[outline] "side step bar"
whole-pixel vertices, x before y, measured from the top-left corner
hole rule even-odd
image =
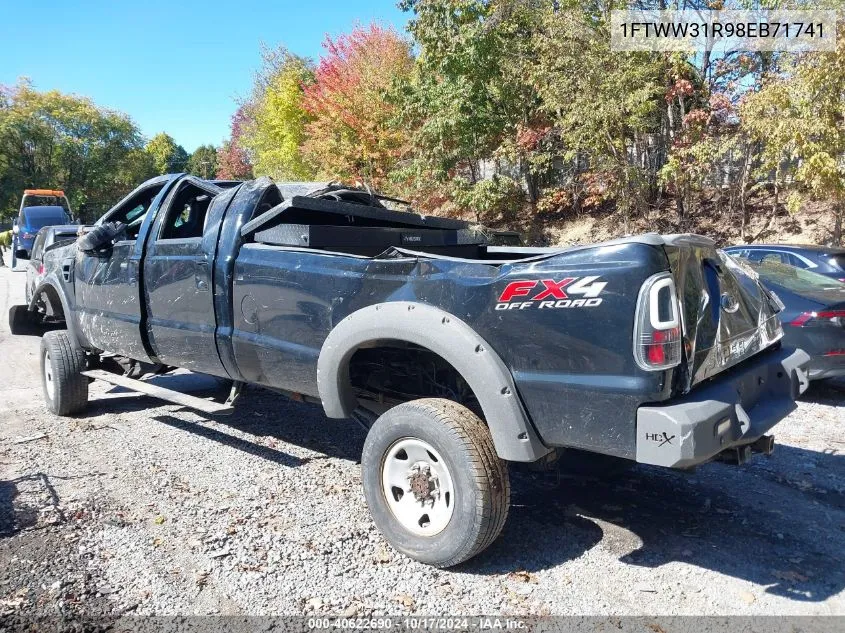
[[[234,412],[234,407],[228,402],[223,404],[193,396],[156,385],[149,382],[130,378],[107,371],[94,369],[81,372],[85,376],[157,398],[209,414],[226,414]]]

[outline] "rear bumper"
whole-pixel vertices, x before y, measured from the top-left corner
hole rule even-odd
[[[755,358],[715,378],[708,384],[697,387],[687,395],[664,404],[643,406],[637,410],[636,462],[675,468],[687,468],[709,461],[724,450],[750,444],[762,436],[795,408],[794,399],[806,390],[809,383],[807,368],[811,358],[802,350],[783,348],[758,354]]]

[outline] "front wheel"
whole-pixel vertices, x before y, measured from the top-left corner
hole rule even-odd
[[[366,500],[376,525],[394,548],[416,560],[439,567],[454,566],[476,555],[488,547],[499,535],[506,521],[510,500],[510,489],[507,466],[496,454],[488,428],[473,412],[457,403],[442,399],[421,399],[398,405],[378,418],[367,435],[362,458],[362,479]]]
[[[85,352],[73,343],[65,330],[57,330],[44,333],[41,345],[41,370],[44,399],[48,409],[56,415],[66,416],[83,411],[88,403],[88,379],[80,373],[86,369]]]

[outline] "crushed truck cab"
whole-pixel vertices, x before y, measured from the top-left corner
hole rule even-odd
[[[741,462],[753,452],[770,452],[769,430],[794,408],[793,399],[807,387],[807,354],[783,347],[778,301],[760,283],[754,272],[723,255],[708,238],[691,235],[645,235],[574,247],[492,246],[495,235],[477,224],[417,214],[397,201],[370,192],[326,183],[275,183],[267,177],[245,183],[213,181],[177,174],[154,178],[131,192],[74,245],[55,251],[44,291],[66,322],[69,345],[84,356],[84,370],[92,378],[117,359],[128,381],[179,367],[231,380],[236,387],[248,382],[321,405],[329,419],[355,418],[369,429],[362,462],[365,493],[377,524],[397,549],[432,564],[453,565],[485,548],[503,525],[509,491],[505,462],[564,461],[573,449],[672,468],[688,468],[717,458]],[[56,412],[79,409],[82,400],[63,405],[47,401]]]

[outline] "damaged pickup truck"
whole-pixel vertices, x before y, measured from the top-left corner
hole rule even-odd
[[[361,462],[364,493],[375,523],[398,551],[438,567],[456,565],[482,551],[498,537],[508,514],[510,492],[507,462],[549,462],[585,452],[682,470],[717,458],[738,463],[773,448],[768,431],[794,408],[794,398],[807,388],[806,353],[782,347],[778,300],[761,286],[754,273],[720,253],[709,239],[692,235],[645,235],[575,248],[492,247],[482,226],[403,211],[395,201],[365,191],[324,184],[277,184],[266,178],[240,183],[206,181],[183,174],[151,179],[129,194],[73,245],[58,249],[28,309],[65,321],[66,329],[46,333],[42,346],[43,393],[50,410],[59,415],[79,414],[87,405],[89,380],[102,379],[212,412],[232,406],[155,388],[143,376],[183,368],[232,380],[233,394],[247,382],[321,404],[329,419],[355,418],[368,429]],[[124,376],[106,369],[123,366]]]

